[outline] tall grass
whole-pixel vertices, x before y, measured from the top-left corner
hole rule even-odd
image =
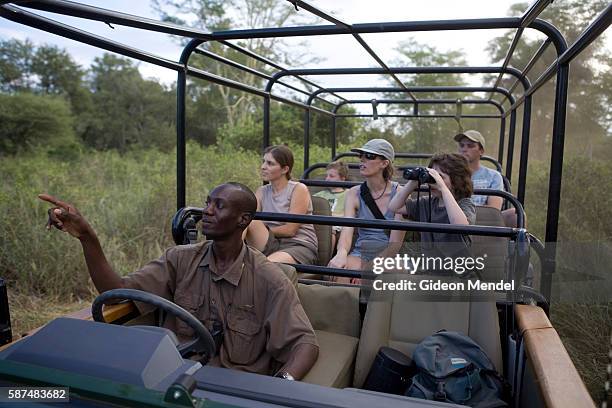
[[[3,176],[0,186],[0,277],[8,280],[11,290],[40,295],[63,297],[92,295],[95,291],[90,282],[79,242],[75,239],[54,229],[47,231],[44,227],[50,205],[36,198],[39,193],[48,193],[75,205],[90,222],[98,234],[108,259],[118,273],[125,274],[136,269],[148,261],[159,256],[166,247],[173,245],[169,222],[176,209],[176,152],[164,153],[154,150],[144,150],[121,155],[113,151],[94,151],[85,153],[71,160],[57,158],[40,151],[13,157],[4,157],[0,162],[0,172]],[[259,170],[261,159],[258,152],[242,150],[233,146],[203,147],[191,142],[187,147],[187,205],[202,206],[207,194],[216,185],[229,181],[242,182],[254,190],[260,185]],[[311,162],[328,160],[329,150],[315,147],[311,151]],[[297,159],[293,173],[295,179],[300,177],[304,164]],[[289,146],[294,150],[296,158],[301,158],[303,150],[302,146]]]
[[[121,156],[113,151],[87,153],[72,162],[64,162],[37,152],[16,158],[4,158],[0,163],[0,171],[3,175],[0,193],[0,274],[15,290],[43,295],[58,296],[82,296],[92,293],[79,242],[71,237],[56,230],[47,231],[44,227],[49,205],[37,199],[37,193],[46,192],[75,205],[88,219],[97,232],[109,260],[117,272],[124,274],[133,270],[161,254],[163,248],[172,245],[170,226],[170,220],[176,209],[175,153],[166,154],[151,150]],[[256,172],[260,160],[257,154],[237,151],[230,153],[194,145],[189,147],[188,189],[190,193],[188,204],[201,205],[202,199],[213,186],[229,180],[238,181],[254,187],[260,183]]]

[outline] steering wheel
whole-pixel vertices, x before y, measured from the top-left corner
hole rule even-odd
[[[216,354],[216,349],[215,342],[207,327],[190,313],[181,307],[170,301],[154,294],[136,289],[114,289],[105,292],[96,297],[92,305],[92,316],[95,322],[106,323],[103,316],[102,309],[105,302],[121,300],[128,300],[142,302],[154,306],[171,315],[181,320],[194,330],[196,335],[195,339],[185,343],[177,345],[177,349],[183,358],[187,358],[191,354],[196,353],[204,355],[203,364]]]

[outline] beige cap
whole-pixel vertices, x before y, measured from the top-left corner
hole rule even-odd
[[[394,159],[394,149],[392,145],[386,140],[382,139],[372,139],[367,142],[360,148],[354,148],[350,151],[360,153],[362,152],[375,154],[383,157],[392,162]]]
[[[475,130],[467,130],[454,136],[454,141],[458,142],[464,137],[465,137],[474,142],[475,142],[479,143],[482,147],[484,150],[485,146],[485,140],[484,138],[479,131]]]

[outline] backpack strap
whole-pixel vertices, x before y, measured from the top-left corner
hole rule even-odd
[[[360,185],[360,195],[367,206],[376,219],[380,219],[384,220],[386,219],[376,204],[367,185],[365,181]],[[390,233],[389,230],[383,230],[388,237]]]

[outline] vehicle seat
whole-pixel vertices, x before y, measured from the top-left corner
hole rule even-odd
[[[442,329],[461,332],[469,336],[483,348],[500,373],[502,368],[502,357],[497,309],[494,301],[435,301],[415,300],[415,293],[410,291],[387,291],[373,293],[373,297],[369,301],[362,328],[355,366],[354,387],[362,386],[379,349],[384,346],[393,348],[411,356],[417,345],[425,338]],[[436,280],[441,277],[431,277]],[[383,299],[378,298],[383,295]]]
[[[276,263],[291,282],[297,289],[298,275],[296,270],[293,266],[286,264],[280,263]]]
[[[485,268],[482,274],[482,278],[487,281],[498,281],[506,278],[506,263],[508,251],[508,238],[504,237],[482,236],[472,235],[472,253],[474,257],[483,257],[486,253]],[[495,226],[505,226],[502,215],[500,210],[492,207],[480,206],[476,206],[476,225]]]
[[[314,226],[318,242],[318,255],[319,265],[327,265],[331,257],[332,246],[331,241],[332,229],[332,225],[320,225],[314,224]],[[313,206],[313,215],[331,216],[331,211],[329,203],[327,200],[321,197],[311,197]]]
[[[319,356],[314,365],[302,381],[309,383],[336,388],[343,388],[351,386],[353,375],[354,362],[357,350],[360,321],[359,312],[359,289],[355,287],[346,287],[298,284],[298,294],[307,315],[315,331],[319,345]]]

